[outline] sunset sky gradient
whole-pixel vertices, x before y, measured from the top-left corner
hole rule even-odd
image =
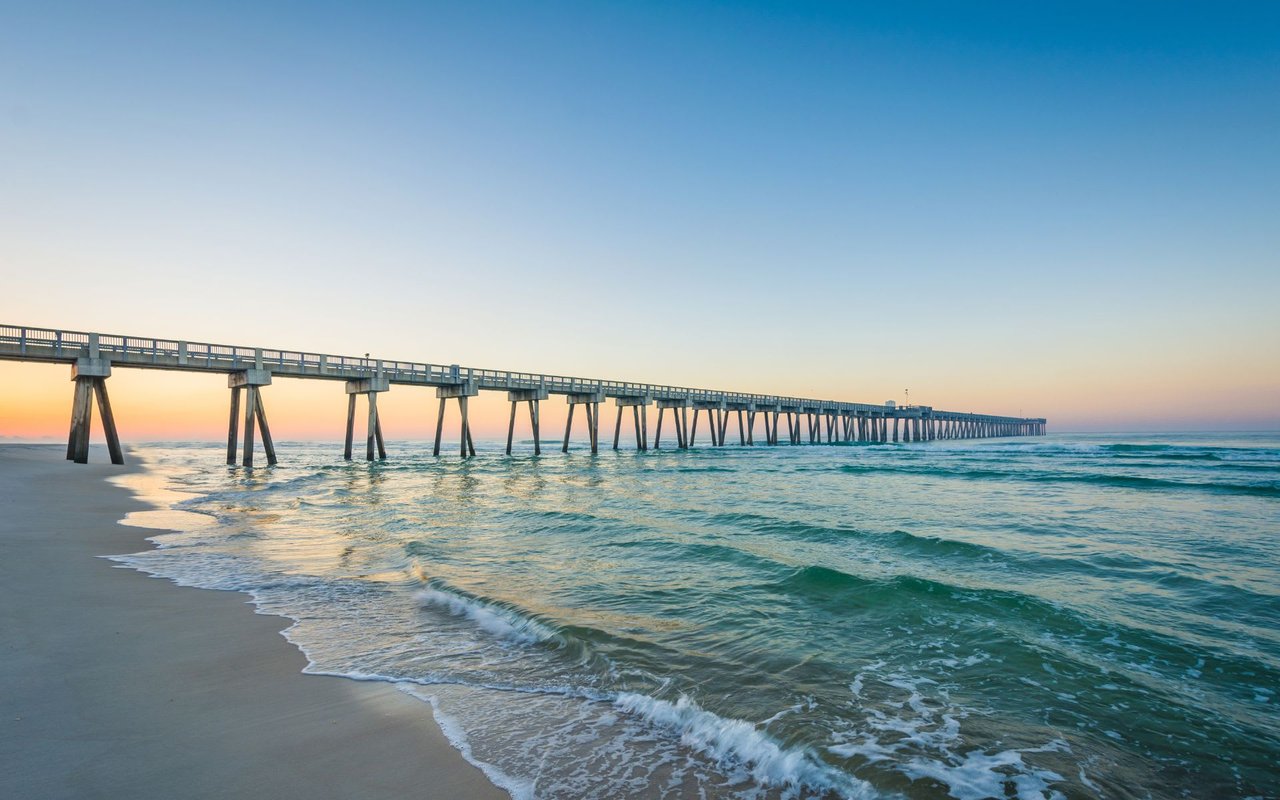
[[[264,3],[52,2],[8,7],[0,34],[0,322],[849,400],[910,399],[945,409],[1047,416],[1052,430],[1280,429],[1280,3]],[[118,370],[109,383],[125,440],[225,436],[226,388],[221,377]],[[0,364],[0,437],[65,437],[72,395],[66,367]],[[277,438],[340,438],[346,407],[339,384],[280,380],[264,393]],[[390,439],[425,438],[435,417],[432,392],[398,387],[379,401]],[[480,434],[505,432],[505,402],[499,394],[480,401]],[[563,424],[561,401],[551,398],[546,429]]]

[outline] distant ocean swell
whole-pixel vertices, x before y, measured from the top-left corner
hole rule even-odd
[[[294,619],[287,636],[309,656],[310,671],[395,682],[433,704],[458,747],[517,797],[1107,797],[1269,796],[1280,756],[1280,529],[1276,486],[1280,441],[1255,438],[1055,437],[1043,440],[834,448],[729,448],[639,457],[509,459],[489,446],[472,463],[424,458],[410,447],[383,465],[335,463],[329,448],[284,444],[281,468],[250,473],[219,466],[212,447],[158,445],[146,458],[191,497],[181,506],[217,519],[212,526],[158,537],[159,550],[116,558],[123,564],[191,585],[249,591],[260,611]]]

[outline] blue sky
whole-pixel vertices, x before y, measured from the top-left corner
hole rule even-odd
[[[870,401],[911,394],[940,407],[1046,414],[1082,427],[1113,427],[1147,414],[1172,426],[1204,427],[1229,401],[1244,425],[1280,425],[1280,224],[1280,3],[487,3],[319,4],[34,3],[8,7],[0,34],[0,260],[7,286],[0,321],[285,346]]]

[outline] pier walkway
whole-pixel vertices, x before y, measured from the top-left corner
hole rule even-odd
[[[276,377],[341,381],[348,397],[344,458],[351,459],[358,394],[367,397],[366,459],[387,457],[376,398],[393,385],[433,387],[439,400],[433,452],[439,456],[447,402],[456,399],[460,417],[460,453],[464,458],[475,453],[468,416],[468,399],[483,391],[505,392],[512,407],[505,452],[511,453],[519,404],[527,404],[535,453],[541,453],[540,402],[554,395],[563,395],[570,406],[561,450],[568,451],[576,407],[582,406],[593,454],[599,450],[600,405],[611,398],[617,407],[612,448],[619,448],[624,418],[630,415],[638,451],[661,448],[664,420],[669,415],[676,448],[694,447],[700,418],[704,413],[710,446],[725,446],[733,417],[739,446],[780,445],[780,421],[786,442],[793,445],[844,442],[904,442],[1045,434],[1046,420],[937,410],[928,406],[900,407],[891,402],[874,404],[767,395],[424,363],[53,329],[0,325],[0,360],[69,364],[75,385],[67,457],[81,464],[87,461],[90,423],[95,397],[113,463],[124,463],[106,385],[114,367],[226,373],[230,390],[227,463],[254,464],[255,428],[260,429],[263,449],[270,465],[277,461],[261,392]],[[648,433],[650,405],[658,411],[652,437]]]

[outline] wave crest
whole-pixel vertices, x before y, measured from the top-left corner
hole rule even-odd
[[[440,587],[428,587],[416,593],[415,598],[422,606],[442,609],[454,616],[469,618],[483,630],[497,637],[521,644],[532,644],[544,642],[560,642],[560,636],[553,628],[512,608],[493,601],[488,601],[463,594],[455,590],[446,590]]]
[[[702,708],[693,700],[682,694],[674,703],[642,694],[620,693],[614,701],[615,708],[637,715],[654,725],[678,733],[683,744],[715,759],[721,766],[740,767],[759,786],[778,786],[821,793],[835,791],[848,798],[872,798],[880,796],[867,783],[839,771],[823,763],[806,749],[784,748],[751,723],[743,720],[725,718]]]

